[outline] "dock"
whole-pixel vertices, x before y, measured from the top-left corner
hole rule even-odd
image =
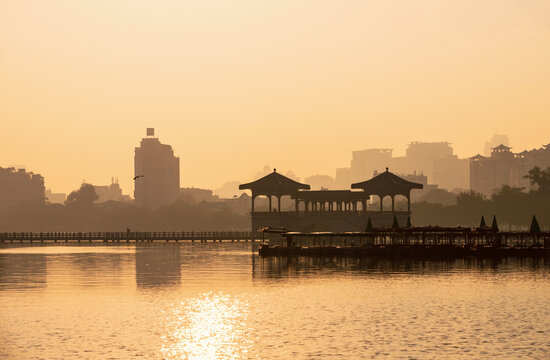
[[[530,256],[543,256],[550,255],[550,233],[510,232],[500,232],[491,228],[430,227],[412,227],[395,229],[389,228],[372,229],[368,232],[314,232],[308,233],[285,231],[267,228],[263,231],[267,233],[280,233],[280,238],[276,240],[262,240],[259,250],[260,256],[304,256],[339,257],[412,257],[442,258],[476,256]]]

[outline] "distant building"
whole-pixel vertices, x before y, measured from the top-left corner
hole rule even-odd
[[[243,192],[240,196],[236,196],[232,198],[228,199],[222,199],[223,203],[232,211],[238,214],[243,215],[249,213],[251,208],[251,203],[250,196]]]
[[[401,175],[402,178],[410,182],[422,184],[423,188],[411,193],[411,202],[415,202],[427,194],[434,190],[438,189],[438,185],[434,184],[428,184],[428,178],[422,173],[418,174],[414,171],[413,174],[405,175]]]
[[[51,203],[52,204],[63,204],[67,198],[67,194],[63,193],[53,193],[50,188],[45,190],[45,195],[47,202]]]
[[[40,205],[45,203],[45,194],[44,179],[41,175],[30,172],[26,172],[25,169],[5,168],[0,168],[0,206],[5,207],[24,205]]]
[[[371,176],[375,169],[390,167],[397,172],[406,174],[423,173],[431,184],[436,184],[441,188],[452,190],[469,188],[469,159],[460,159],[454,154],[451,144],[447,142],[413,142],[408,145],[405,156],[393,157],[393,149],[370,149],[352,152],[351,168],[337,169],[336,182],[338,186]]]
[[[351,182],[352,184],[351,168],[343,167],[345,168],[337,168],[336,170],[335,183],[335,188],[346,188]]]
[[[191,187],[185,188],[180,188],[179,195],[180,193],[180,198],[185,199],[191,199],[193,202],[198,203],[205,201],[206,202],[215,202],[220,201],[219,195],[214,195],[212,190],[208,189],[204,189]]]
[[[524,178],[528,171],[537,166],[544,169],[550,165],[550,144],[544,145],[539,149],[534,149],[530,151],[524,151],[520,153],[513,153],[510,147],[501,144],[492,149],[491,156],[487,157],[478,154],[470,159],[470,188],[487,196],[489,196],[506,184],[512,187],[529,188],[530,184],[528,179]]]
[[[328,175],[314,175],[305,178],[305,182],[308,183],[313,190],[321,190],[334,189],[335,187],[335,179]]]
[[[225,182],[220,188],[213,190],[213,193],[221,198],[231,198],[236,195],[237,196],[239,196],[245,192],[242,191],[237,189],[240,183],[239,181],[228,181],[230,182]]]
[[[117,179],[111,178],[111,185],[107,185],[103,186],[93,185],[96,193],[99,196],[95,203],[101,203],[109,201],[126,202],[130,202],[131,198],[127,195],[122,195],[122,190],[119,184]]]
[[[384,168],[390,166],[392,159],[392,149],[366,149],[368,150],[352,151],[351,170],[351,182],[359,181],[371,176],[375,170]]]
[[[492,152],[492,149],[502,144],[508,147],[510,147],[510,141],[507,135],[501,134],[494,134],[489,142],[485,142],[484,152],[484,156],[486,157],[490,157]]]
[[[469,163],[468,159],[459,159],[458,156],[453,154],[454,150],[449,142],[413,142],[408,146],[404,163],[399,166],[394,162],[393,167],[407,173],[411,173],[415,171],[423,172],[428,178],[431,183],[436,184],[441,188],[446,189],[450,191],[456,189],[469,189]]]
[[[134,194],[136,205],[154,209],[173,202],[178,199],[179,191],[180,170],[179,157],[174,156],[174,152],[171,145],[161,144],[159,140],[154,137],[154,129],[149,128],[147,132],[147,137],[142,139],[140,147],[135,148],[135,189]]]

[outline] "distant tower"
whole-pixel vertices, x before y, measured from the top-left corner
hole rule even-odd
[[[135,187],[134,194],[136,205],[153,209],[176,201],[179,193],[180,181],[180,174],[179,157],[174,156],[173,148],[169,145],[161,144],[158,138],[154,138],[154,128],[147,128],[147,137],[142,139],[139,147],[135,148],[135,176],[142,176],[135,180]]]
[[[495,133],[489,142],[485,142],[484,155],[486,157],[490,157],[492,152],[492,149],[502,144],[508,147],[510,147],[510,141],[507,135]]]

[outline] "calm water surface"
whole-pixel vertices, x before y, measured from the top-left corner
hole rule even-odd
[[[548,259],[512,259],[497,261],[460,260],[451,262],[383,261],[352,259],[262,259],[252,253],[247,243],[132,246],[57,246],[0,248],[0,359],[120,359],[137,358],[162,359],[292,359],[324,358],[347,359],[376,358],[473,358],[521,358],[550,359],[550,265]]]

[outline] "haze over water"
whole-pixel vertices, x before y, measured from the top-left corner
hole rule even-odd
[[[1,332],[0,358],[13,359],[130,358],[203,359],[247,358],[280,359],[313,357],[351,359],[382,357],[387,358],[550,358],[550,300],[550,264],[548,259],[533,259],[430,261],[388,261],[361,259],[261,258],[252,254],[248,244],[162,244],[150,246],[60,246],[0,248],[0,304]]]

